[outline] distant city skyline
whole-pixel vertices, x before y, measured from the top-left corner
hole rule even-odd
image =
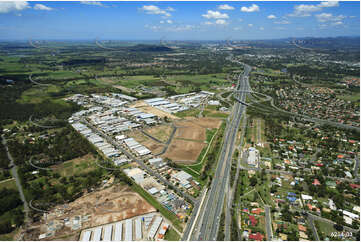
[[[194,2],[159,2],[155,1],[125,2],[107,2],[93,1],[71,2],[46,2],[16,1],[14,2],[0,2],[0,40],[7,40],[50,39],[57,40],[89,40],[93,39],[134,40],[211,40],[238,39],[242,40],[267,39],[276,39],[294,37],[319,37],[360,36],[360,2],[317,1],[289,2],[262,2],[258,1],[236,2],[221,1],[211,2],[198,1]]]

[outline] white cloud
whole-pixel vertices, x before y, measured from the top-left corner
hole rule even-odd
[[[196,27],[192,25],[183,25],[185,26],[181,26],[171,27],[167,28],[166,31],[173,32],[180,32],[193,30]]]
[[[220,5],[219,4],[218,9],[223,10],[234,10],[235,8],[234,7],[227,4],[223,4],[225,5]]]
[[[264,29],[264,27],[260,27],[259,30],[263,31]]]
[[[40,4],[35,4],[35,6],[33,8],[36,10],[50,11],[54,9],[53,8],[45,6],[46,5]]]
[[[225,25],[229,23],[225,20],[223,19],[218,19],[218,21],[217,19],[215,23],[219,25]]]
[[[241,27],[234,27],[233,30],[238,31],[244,29]]]
[[[101,6],[99,7],[104,7],[104,6],[101,2],[95,1],[80,1],[81,4],[92,5]]]
[[[241,10],[243,12],[255,12],[260,10],[259,6],[255,4],[253,4],[249,7],[242,7]]]
[[[175,11],[175,9],[171,7],[167,7],[167,9],[165,10],[170,11]]]
[[[189,31],[195,29],[195,26],[191,25],[182,25],[178,26],[160,25],[161,26],[154,25],[150,25],[146,24],[145,27],[155,32],[175,32]]]
[[[248,24],[249,27],[253,27],[253,24]]]
[[[229,17],[225,12],[224,14],[219,12],[220,11],[215,11],[209,10],[208,9],[207,14],[205,14],[201,15],[205,18],[210,19],[228,19]]]
[[[315,15],[318,21],[321,22],[336,22],[341,21],[345,18],[347,17],[343,15],[333,16],[333,14],[329,13],[323,13]]]
[[[240,23],[241,22],[244,20],[241,18],[238,19]]]
[[[311,16],[311,13],[314,12],[321,11],[323,8],[328,7],[335,7],[339,6],[338,1],[324,1],[317,5],[309,5],[303,4],[294,6],[294,12],[290,14],[289,15],[289,16],[294,17],[306,17]]]
[[[168,20],[165,21],[163,20],[160,21],[160,24],[166,24],[164,23],[172,24],[173,22],[173,21],[168,19]]]
[[[270,19],[276,19],[277,17],[275,15],[271,14],[272,15],[268,15],[267,18]]]
[[[225,20],[223,19],[217,19],[217,20],[213,22],[212,21],[208,21],[202,23],[205,25],[226,25],[229,23]]]
[[[145,5],[139,9],[145,11],[146,14],[148,14],[163,15],[165,17],[169,17],[172,15],[166,11],[161,9],[158,7],[154,5]]]
[[[343,25],[343,22],[342,21],[338,21],[330,24],[334,26],[340,25]]]
[[[324,7],[337,7],[339,6],[339,2],[337,1],[324,1],[320,3],[319,6]]]
[[[8,2],[4,2],[0,1],[0,13],[8,13],[14,11],[19,11],[26,10],[24,9],[30,8],[29,3],[25,1],[20,1]]]
[[[287,28],[281,27],[277,27],[274,29],[281,30],[285,30]]]
[[[304,17],[311,16],[311,14],[309,13],[313,12],[320,11],[322,8],[318,6],[314,5],[308,5],[303,4],[299,5],[296,5],[294,8],[294,12],[290,14],[289,15],[289,16],[296,17]]]
[[[288,24],[292,23],[286,20],[282,20],[280,21],[276,21],[273,23],[278,24]]]

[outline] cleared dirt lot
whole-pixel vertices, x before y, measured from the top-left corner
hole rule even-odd
[[[205,143],[194,141],[185,140],[177,139],[173,139],[173,140],[169,146],[167,152],[163,155],[161,156],[166,157],[167,157],[171,159],[175,162],[179,161],[180,162],[184,164],[190,164],[194,163],[197,159],[201,151],[206,145]]]
[[[213,118],[191,118],[189,119],[176,122],[177,130],[175,136],[172,141],[163,157],[167,157],[171,159],[175,162],[186,164],[191,164],[195,163],[202,150],[207,144],[205,143],[206,137],[206,132],[207,128],[211,129],[220,127],[222,120],[217,119]]]
[[[137,130],[138,131],[128,133],[127,135],[130,137],[134,138],[136,141],[140,143],[146,147],[150,150],[151,150],[153,154],[155,154],[159,153],[163,150],[164,146],[164,144],[159,143],[144,135],[141,131]]]
[[[111,187],[85,195],[68,204],[56,206],[48,214],[46,222],[49,224],[62,224],[65,218],[71,222],[75,216],[88,217],[86,220],[82,219],[81,223],[81,227],[77,232],[83,229],[122,220],[155,211],[157,210],[148,203],[138,194],[132,191],[129,186],[123,185],[113,185]],[[71,229],[71,224],[68,226],[63,224],[62,229],[57,230],[54,237],[46,238],[49,239],[53,239],[57,237],[61,237],[73,234],[75,231]],[[38,231],[32,234],[32,238],[28,238],[31,240],[37,240],[39,235],[46,232],[48,228],[43,221],[32,224],[35,226],[40,225]],[[74,238],[71,235],[70,238]]]
[[[166,142],[169,138],[172,132],[173,128],[171,125],[159,125],[145,130],[145,132],[146,132],[152,136],[163,142]]]
[[[203,117],[205,118],[199,118],[194,120],[197,124],[203,127],[208,128],[219,128],[221,126],[222,120],[221,120],[217,118],[207,118]]]
[[[196,125],[192,126],[191,125],[186,127],[181,127],[177,128],[176,135],[175,133],[175,138],[182,139],[187,139],[191,140],[204,141],[205,139],[205,135],[206,129]]]
[[[175,122],[175,124],[178,128],[176,133],[175,138],[198,140],[204,141],[206,138],[206,130],[207,128],[211,129],[215,128],[219,128],[222,122],[223,121],[218,119],[212,118],[191,118],[184,121]]]
[[[154,107],[150,106],[146,103],[143,101],[138,101],[134,103],[135,104],[130,106],[133,107],[134,107],[139,109],[147,113],[151,113],[158,116],[159,117],[164,118],[162,117],[167,117],[171,119],[177,120],[181,118],[175,116],[171,114],[158,109]]]

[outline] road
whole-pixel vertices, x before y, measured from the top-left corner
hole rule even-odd
[[[242,125],[240,139],[240,143],[238,147],[237,148],[239,152],[239,154],[237,160],[237,168],[233,184],[229,193],[227,197],[227,205],[225,211],[226,211],[225,222],[225,240],[230,241],[231,239],[231,232],[232,212],[232,206],[235,192],[237,188],[237,184],[239,175],[241,160],[243,156],[242,150],[244,137],[247,123],[247,116],[243,117]],[[240,234],[238,229],[238,238],[240,239]],[[237,226],[237,228],[239,227],[238,224],[233,224],[233,226]]]
[[[18,177],[17,167],[11,154],[8,148],[6,139],[4,135],[2,135],[2,143],[4,146],[7,153],[8,158],[10,161],[11,173],[16,182],[16,185],[20,195],[20,199],[21,199],[24,205],[25,221],[25,225],[30,221],[29,218],[29,207],[24,195],[23,189],[21,183],[19,176]]]
[[[229,117],[230,120],[227,124],[224,141],[217,165],[216,171],[212,180],[208,196],[205,202],[205,206],[200,209],[202,209],[201,213],[203,215],[199,222],[200,227],[197,234],[192,234],[192,240],[216,240],[222,211],[225,198],[225,193],[228,189],[225,188],[229,181],[230,170],[232,161],[232,156],[237,133],[242,115],[246,107],[237,101],[234,106],[231,114]],[[252,68],[246,64],[244,73],[239,75],[237,89],[239,91],[247,91],[248,87],[248,75]],[[236,96],[239,100],[244,102],[246,94],[245,92],[237,92]]]
[[[353,176],[356,178],[354,179],[359,178],[360,174],[359,166],[360,164],[360,158],[358,155],[355,160],[354,172]]]
[[[45,84],[39,83],[33,80],[32,78],[32,74],[30,74],[29,77],[30,82],[32,82],[34,84],[41,86],[50,86],[50,84]]]
[[[161,152],[157,154],[154,155],[158,156],[164,154],[167,150],[177,130],[177,126],[175,126],[172,122],[173,129],[171,134],[168,140],[167,141],[166,143],[165,141],[165,146]]]
[[[266,205],[265,208],[265,213],[266,217],[265,215],[266,227],[266,231],[267,241],[271,241],[273,238],[272,223],[272,219],[271,215],[270,206]]]
[[[319,220],[333,225],[337,224],[337,223],[330,220],[313,214],[309,212],[307,212],[304,210],[302,210],[302,212],[306,212],[308,216],[308,217],[312,217],[313,221],[315,220]],[[351,228],[347,226],[343,226],[343,229],[347,231],[351,232],[355,234],[360,233],[360,231],[356,229]]]
[[[32,119],[33,115],[32,114],[29,118],[29,121],[32,125],[46,129],[56,128],[59,126],[51,126],[41,125],[37,123],[35,123]]]
[[[311,216],[307,216],[307,220],[309,225],[311,228],[313,235],[313,236],[316,241],[320,241],[320,238],[319,238],[317,230],[314,224],[314,218]]]
[[[118,149],[123,153],[130,159],[138,163],[138,164],[142,169],[147,171],[150,175],[154,176],[159,180],[165,184],[169,186],[174,190],[181,196],[194,204],[195,204],[197,200],[193,197],[186,193],[182,191],[177,187],[167,180],[162,177],[159,173],[154,171],[150,168],[141,160],[132,155],[131,153],[127,151],[118,143],[111,137],[105,134],[99,130],[93,125],[84,118],[80,120],[87,125],[89,127],[96,133],[102,137],[108,142]]]
[[[153,140],[158,143],[164,144],[164,142],[160,141],[160,140],[153,136],[143,130],[141,130],[142,134],[143,134]]]
[[[192,233],[190,232],[194,231],[194,229],[201,214],[200,215],[201,210],[200,208],[204,203],[205,197],[206,199],[208,189],[205,186],[203,190],[201,196],[202,198],[200,202],[197,201],[193,208],[191,216],[184,231],[183,236],[181,240],[184,241],[189,241],[191,237]]]

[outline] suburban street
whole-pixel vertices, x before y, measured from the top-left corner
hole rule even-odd
[[[317,230],[314,224],[314,218],[312,216],[308,216],[307,219],[309,226],[310,226],[315,240],[320,241],[320,239],[318,235]]]
[[[267,240],[270,241],[273,239],[272,222],[271,211],[270,206],[266,205],[265,208],[265,212],[266,228],[266,232]]]

